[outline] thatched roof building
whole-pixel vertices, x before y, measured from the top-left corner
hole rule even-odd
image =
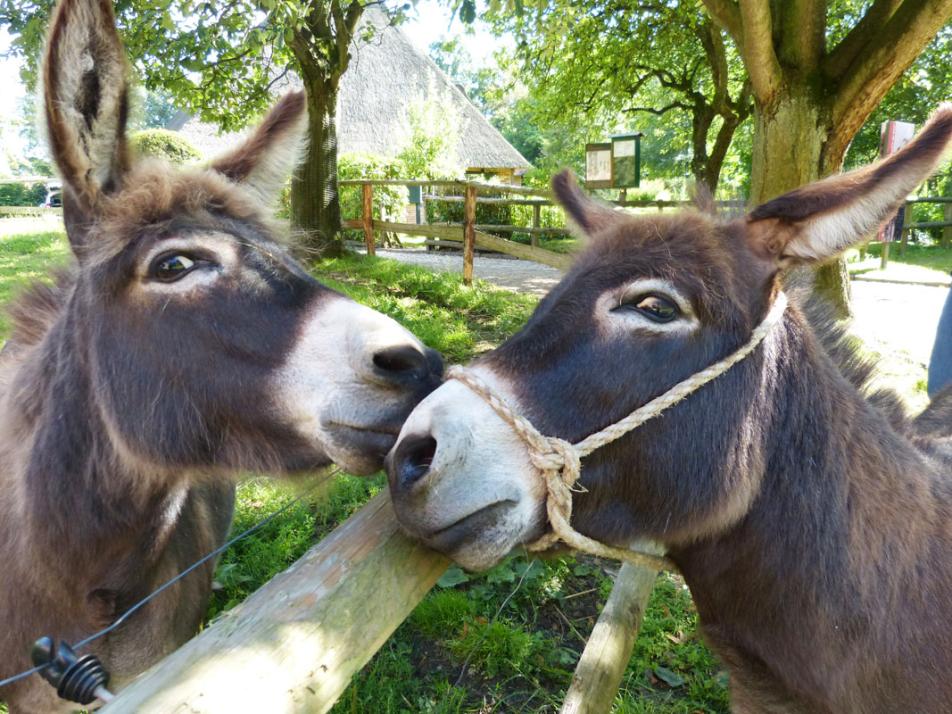
[[[338,149],[340,153],[366,152],[390,157],[400,151],[409,135],[409,111],[425,102],[438,102],[459,125],[455,160],[469,173],[488,173],[497,175],[505,180],[516,181],[531,165],[489,122],[469,99],[427,55],[417,50],[400,28],[389,25],[387,16],[379,9],[370,8],[365,11],[363,23],[372,23],[375,29],[372,39],[355,41],[350,66],[341,80],[337,115]],[[234,145],[235,135],[220,135],[217,127],[181,113],[170,124],[169,128],[179,130],[203,155],[210,156]]]

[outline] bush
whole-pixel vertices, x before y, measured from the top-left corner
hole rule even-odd
[[[199,161],[203,158],[201,153],[186,139],[177,133],[163,129],[147,129],[131,134],[130,141],[133,152],[139,156],[161,158],[165,159],[174,165],[180,165]]]
[[[44,184],[40,183],[31,184],[21,183],[13,183],[11,184],[0,184],[0,206],[22,206],[35,207],[40,205],[45,201],[46,195],[46,189]]]
[[[359,179],[391,179],[402,178],[403,166],[399,161],[368,153],[349,153],[338,156],[338,180]],[[405,186],[384,186],[373,186],[373,218],[379,220],[402,222],[408,202],[408,192]],[[362,214],[362,192],[360,186],[341,186],[339,193],[342,220],[359,218]],[[363,235],[355,231],[344,231],[345,237],[362,241]]]

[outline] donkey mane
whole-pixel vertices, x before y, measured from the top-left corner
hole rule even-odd
[[[849,331],[848,323],[838,318],[832,304],[813,293],[796,291],[793,298],[805,315],[820,345],[846,380],[875,408],[883,414],[894,430],[904,434],[912,428],[912,422],[905,403],[899,393],[894,388],[874,385],[878,372],[875,355],[866,350],[860,340]]]

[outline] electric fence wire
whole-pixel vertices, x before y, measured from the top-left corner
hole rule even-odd
[[[72,648],[78,651],[117,629],[135,613],[160,594],[210,560],[216,557],[236,543],[258,531],[294,506],[301,502],[321,485],[324,481],[341,473],[340,469],[334,468],[325,477],[316,479],[314,483],[278,509],[195,562],[124,611],[113,623],[77,642]],[[51,665],[47,663],[24,671],[0,681],[0,689],[47,669]]]

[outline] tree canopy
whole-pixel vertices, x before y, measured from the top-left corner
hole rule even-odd
[[[647,3],[634,0],[557,0],[539,4],[535,12],[511,13],[501,9],[487,15],[498,31],[512,31],[518,39],[516,54],[522,79],[531,89],[541,123],[558,122],[568,107],[582,121],[602,123],[610,116],[616,122],[645,123],[646,114],[664,118],[663,123],[686,123],[691,172],[697,180],[715,188],[735,130],[753,110],[752,100],[742,64],[723,31],[698,7],[663,3]]]
[[[137,74],[148,89],[165,91],[181,107],[228,130],[241,128],[271,104],[273,91],[293,70],[301,81],[308,95],[310,148],[292,188],[292,220],[307,235],[314,246],[334,253],[338,247],[332,240],[339,230],[340,216],[336,182],[336,135],[335,120],[337,89],[350,60],[352,43],[357,39],[359,21],[366,7],[378,6],[397,18],[405,8],[402,4],[389,10],[384,0],[229,0],[220,4],[199,0],[116,0],[116,13],[120,31]],[[0,0],[0,23],[7,25],[13,37],[13,50],[25,59],[25,79],[32,84],[53,0]]]

